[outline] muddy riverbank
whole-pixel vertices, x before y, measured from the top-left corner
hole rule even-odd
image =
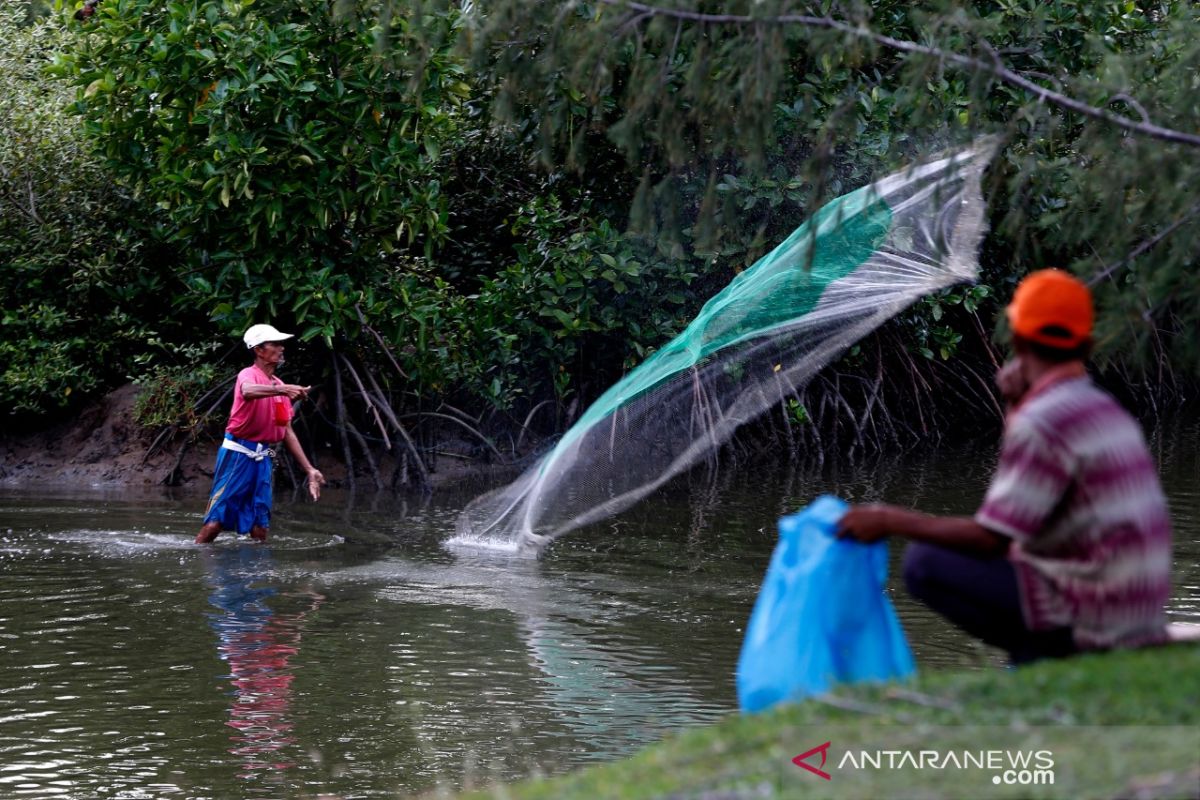
[[[0,434],[0,486],[57,486],[98,487],[173,485],[207,492],[222,432],[218,426],[199,433],[187,444],[183,433],[158,442],[158,432],[139,425],[132,415],[138,387],[129,383],[79,411],[71,419],[37,430],[24,430],[10,424]],[[430,455],[430,481],[435,487],[488,475],[493,468],[477,460],[455,454],[450,444],[442,452]],[[346,485],[346,470],[335,450],[336,442],[308,441],[301,431],[301,441],[311,459],[334,487]],[[287,464],[280,463],[281,479],[287,481]],[[364,487],[371,480],[359,478]]]

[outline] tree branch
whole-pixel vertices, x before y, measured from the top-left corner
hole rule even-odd
[[[706,24],[740,25],[793,24],[836,31],[870,41],[887,48],[905,53],[929,56],[960,68],[988,73],[1003,82],[1026,91],[1038,100],[1108,123],[1137,134],[1164,141],[1200,148],[1200,136],[1150,123],[1144,118],[1140,121],[1091,105],[1057,91],[1039,85],[1004,65],[997,56],[993,62],[877,33],[869,29],[824,16],[789,14],[765,17],[730,14],[711,14],[659,7],[625,0],[599,0],[603,4],[640,12],[647,15]],[[1112,99],[1128,102],[1132,99],[1122,93]],[[1131,103],[1144,114],[1138,105]]]
[[[1200,215],[1200,203],[1199,201],[1168,226],[1152,237],[1142,242],[1136,247],[1123,259],[1089,278],[1087,282],[1088,286],[1094,286],[1124,267],[1146,252],[1153,248],[1183,225]]]

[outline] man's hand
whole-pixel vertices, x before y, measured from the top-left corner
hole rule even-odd
[[[867,543],[876,542],[899,530],[898,518],[905,510],[895,506],[883,504],[853,505],[840,520],[837,534],[839,538],[848,538]]]
[[[312,386],[303,386],[291,384],[284,384],[279,387],[282,392],[288,399],[293,401],[306,398]]]
[[[321,472],[315,468],[310,468],[308,472],[307,487],[311,497],[315,501],[319,500],[321,486],[325,485],[326,482]]]
[[[1011,405],[1017,405],[1029,389],[1029,385],[1022,368],[1021,359],[1017,357],[1010,360],[1000,367],[995,376],[995,382],[1005,402]]]

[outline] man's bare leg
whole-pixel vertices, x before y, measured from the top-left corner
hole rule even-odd
[[[260,525],[256,525],[252,527],[250,534],[251,538],[257,541],[266,541],[268,537],[268,529]]]
[[[195,544],[203,544],[210,543],[216,539],[222,528],[220,522],[210,522],[204,524],[195,539]]]

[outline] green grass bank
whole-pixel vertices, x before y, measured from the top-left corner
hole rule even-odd
[[[522,800],[576,798],[701,798],[708,800],[743,798],[1200,798],[1200,644],[1177,644],[1145,650],[1094,655],[1037,664],[1016,670],[926,673],[904,684],[844,687],[830,696],[756,715],[730,717],[717,724],[680,733],[623,760],[561,776],[488,787],[460,797]],[[827,779],[792,763],[792,758],[827,742]],[[1005,775],[1012,754],[1041,752],[1041,759]],[[931,753],[920,766],[888,752]],[[981,769],[969,756],[993,758],[998,760]],[[880,768],[866,764],[863,754],[880,759]],[[1052,760],[1051,774],[1033,769]],[[804,761],[820,769],[819,753]]]

